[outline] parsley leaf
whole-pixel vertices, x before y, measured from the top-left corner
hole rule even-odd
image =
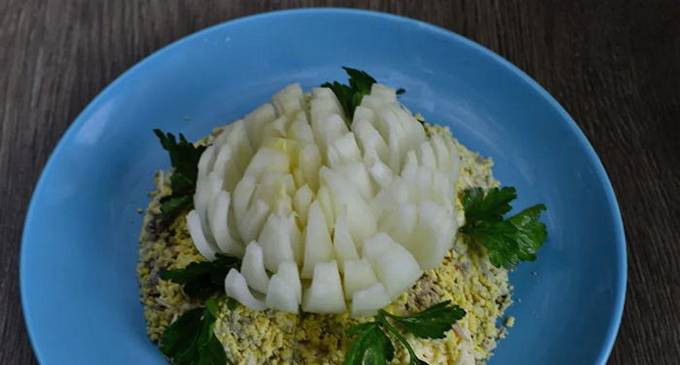
[[[354,114],[354,110],[361,104],[362,98],[370,93],[372,85],[377,82],[374,78],[364,71],[359,70],[348,67],[342,67],[349,76],[349,86],[336,81],[332,82],[326,82],[320,86],[329,88],[334,92],[344,111],[347,118],[351,120]],[[400,95],[404,93],[405,89],[401,88],[397,90],[396,94]]]
[[[380,315],[378,317],[384,328],[402,344],[409,354],[409,365],[430,365],[426,362],[418,358],[413,349],[406,339],[406,338],[401,335],[398,330],[387,321],[385,317]]]
[[[214,334],[214,327],[218,311],[218,305],[216,299],[212,298],[206,302],[206,306],[192,309],[183,314],[169,326],[164,331],[160,346],[161,351],[176,365],[189,365],[193,364],[210,365],[217,364],[222,365],[228,362],[223,346]]]
[[[510,202],[516,198],[516,191],[514,187],[491,188],[486,192],[479,188],[469,189],[465,191],[462,199],[465,212],[466,222],[460,231],[464,234],[467,241],[478,246],[486,248],[490,261],[496,267],[512,268],[522,261],[534,261],[536,257],[536,252],[544,243],[547,238],[546,226],[539,221],[540,215],[546,208],[542,203],[530,207],[509,218],[504,219],[503,215],[511,210]]]
[[[359,70],[347,67],[342,67],[346,72],[350,78],[349,82],[352,89],[364,94],[365,95],[370,93],[371,88],[373,84],[377,82],[374,78],[364,71]]]
[[[186,139],[184,135],[180,133],[178,142],[174,135],[170,133],[165,133],[158,129],[153,129],[154,133],[158,137],[163,148],[169,152],[171,164],[174,169],[170,179],[172,194],[168,196],[161,198],[161,211],[166,218],[171,218],[192,207],[198,169],[198,161],[205,148],[204,146],[195,146]]]
[[[534,261],[536,257],[536,252],[543,244],[547,236],[545,225],[538,220],[538,215],[546,208],[542,205],[536,205],[509,219],[501,222],[481,223],[468,236],[471,241],[486,248],[491,263],[498,267],[512,268],[522,261]]]
[[[494,188],[490,189],[485,192],[482,188],[474,188],[467,190],[464,194],[462,201],[466,217],[466,222],[493,221],[501,221],[504,215],[512,209],[510,202],[517,198],[516,189],[513,187],[504,187],[502,188]]]
[[[192,195],[182,195],[173,192],[172,195],[163,197],[160,199],[161,207],[161,211],[165,217],[169,218],[176,216],[183,211],[190,209],[193,203],[193,199]]]
[[[446,333],[456,321],[461,319],[465,316],[466,312],[461,308],[456,305],[452,305],[450,301],[445,301],[432,306],[419,313],[408,316],[397,316],[381,310],[380,313],[388,317],[409,332],[420,338],[444,338]]]
[[[333,83],[327,82],[321,85],[322,87],[326,87],[331,89],[336,96],[346,115],[348,119],[349,118],[353,117],[354,110],[358,104],[353,101],[357,98],[363,97],[363,95],[357,96],[355,98],[355,93],[353,89],[346,85],[340,83],[336,81],[332,82]]]
[[[218,254],[214,261],[204,261],[191,263],[184,268],[162,271],[160,274],[161,279],[171,281],[175,283],[183,285],[183,289],[186,295],[194,299],[204,300],[215,294],[220,293],[224,291],[224,279],[231,268],[239,269],[241,265],[241,261],[235,257]]]
[[[205,148],[204,146],[195,147],[192,143],[188,141],[184,135],[180,133],[178,142],[173,134],[163,132],[159,129],[154,129],[154,132],[159,139],[163,148],[169,152],[172,165],[179,174],[184,176],[189,181],[195,182],[198,171],[197,165],[201,155]]]
[[[386,364],[392,360],[394,356],[394,348],[390,340],[382,330],[378,322],[369,322],[356,325],[350,328],[347,332],[347,336],[355,338],[343,361],[343,365],[362,364],[379,365]]]
[[[347,353],[343,365],[384,365],[390,362],[394,356],[394,348],[388,333],[400,343],[409,352],[409,365],[428,365],[425,361],[419,359],[406,339],[390,321],[397,323],[407,331],[420,338],[443,338],[446,332],[451,329],[454,323],[465,316],[465,311],[459,307],[450,303],[450,301],[444,301],[418,313],[408,316],[399,316],[380,310],[375,317],[375,321],[363,323],[350,327],[347,332],[348,338],[353,336],[354,340]]]

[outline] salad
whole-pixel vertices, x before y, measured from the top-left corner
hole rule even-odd
[[[406,91],[382,85],[365,72],[345,67],[349,83],[327,82],[305,93],[299,84],[290,84],[244,118],[223,126],[195,143],[160,130],[154,131],[170,158],[172,170],[158,172],[140,237],[139,281],[149,336],[173,364],[484,364],[515,319],[503,314],[512,301],[507,272],[522,261],[533,261],[548,235],[540,216],[546,207],[539,203],[509,216],[517,192],[513,187],[503,187],[492,177],[492,162],[461,145],[447,128],[427,123],[421,115],[411,113],[398,99]]]

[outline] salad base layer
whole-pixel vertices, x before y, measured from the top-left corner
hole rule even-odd
[[[428,340],[409,337],[409,341],[419,357],[431,364],[484,364],[491,355],[498,339],[505,336],[506,329],[503,323],[512,323],[512,319],[503,318],[505,309],[511,304],[511,292],[507,270],[494,267],[485,255],[473,250],[459,240],[448,254],[440,267],[426,271],[416,284],[385,309],[396,314],[420,311],[444,300],[449,300],[466,310],[467,314],[443,339]],[[353,324],[361,322],[363,318],[351,318],[349,314],[335,315],[304,314],[298,315],[273,311],[254,311],[241,306],[231,310],[222,302],[215,332],[231,362],[239,364],[341,364],[349,341],[345,334],[346,329]],[[146,212],[140,239],[139,265],[137,269],[148,335],[157,344],[167,326],[186,310],[201,304],[193,302],[183,294],[180,285],[159,278],[160,271],[169,269],[182,268],[192,262],[204,260],[193,244],[183,214],[172,222],[162,222],[159,199],[170,194],[169,172],[159,171],[156,175],[156,190],[150,194],[152,198]],[[498,185],[492,174],[492,161],[471,151],[456,141],[461,169],[457,192],[473,187],[491,188]],[[453,139],[447,128],[427,126],[428,133],[439,133]],[[393,364],[408,363],[408,354],[397,351]],[[209,144],[219,130],[198,143]]]

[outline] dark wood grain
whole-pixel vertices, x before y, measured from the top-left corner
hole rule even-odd
[[[35,362],[24,328],[19,299],[18,260],[22,225],[30,195],[44,162],[60,136],[81,110],[102,88],[140,59],[172,41],[207,26],[244,15],[275,9],[304,6],[358,6],[405,15],[448,28],[476,41],[501,54],[537,80],[563,104],[585,132],[599,154],[613,182],[624,217],[628,241],[629,279],[626,306],[621,329],[610,363],[621,364],[680,364],[680,1],[583,0],[575,1],[540,0],[406,1],[140,1],[48,1],[0,0],[0,238],[0,364],[26,364]]]

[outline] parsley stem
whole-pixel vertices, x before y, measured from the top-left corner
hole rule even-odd
[[[378,321],[404,346],[409,353],[410,359],[410,363],[416,362],[417,363],[421,361],[416,355],[414,351],[408,342],[391,323],[390,324],[386,317],[391,315],[383,310],[380,310],[377,317]]]

